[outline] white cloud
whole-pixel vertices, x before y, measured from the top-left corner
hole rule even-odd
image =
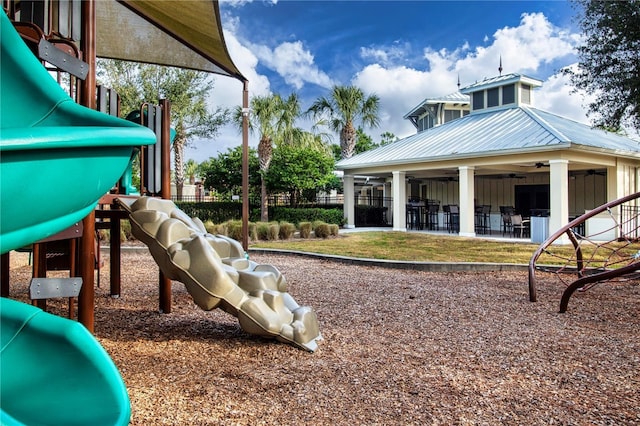
[[[255,0],[219,0],[220,5],[228,5],[232,7],[240,7],[245,5],[246,4],[251,3]],[[278,3],[278,0],[263,0],[264,3],[275,5]]]
[[[424,59],[428,62],[424,71],[405,67],[384,66],[384,56],[380,54],[381,59],[379,64],[368,65],[354,76],[352,83],[368,93],[376,93],[381,99],[381,131],[391,131],[401,138],[415,132],[415,128],[402,117],[426,97],[443,95],[457,91],[458,74],[463,86],[498,74],[499,59],[502,55],[504,73],[521,73],[537,77],[541,69],[573,57],[575,43],[579,36],[553,26],[543,14],[522,14],[521,23],[516,27],[505,27],[494,32],[492,44],[471,48],[467,42],[455,50],[424,48]],[[588,122],[584,108],[586,102],[581,95],[571,93],[570,82],[566,76],[552,74],[536,94],[536,107],[582,122]],[[377,135],[377,129],[371,133]]]
[[[540,109],[545,110],[564,117],[586,124],[590,124],[590,121],[586,114],[587,106],[595,98],[587,96],[584,92],[577,93],[573,93],[573,87],[568,76],[561,74],[554,74],[545,81],[543,86],[535,92],[535,106]]]
[[[409,43],[398,41],[396,41],[389,46],[378,46],[360,47],[360,58],[367,60],[371,60],[386,66],[406,62],[407,56],[411,54],[411,47]]]
[[[270,83],[267,77],[257,72],[258,59],[254,53],[239,42],[235,35],[237,20],[230,19],[226,21],[224,35],[226,44],[231,58],[238,69],[249,82],[249,97],[265,95],[270,93]],[[195,140],[185,151],[186,158],[192,158],[199,162],[204,161],[211,157],[217,157],[219,152],[226,152],[228,148],[236,147],[242,143],[240,133],[234,125],[228,124],[222,128],[219,135],[214,140]],[[231,109],[242,105],[243,87],[242,82],[234,78],[216,75],[212,79],[214,87],[209,96],[208,104],[212,110],[219,106]],[[255,140],[249,143],[255,145]]]
[[[324,72],[320,70],[314,62],[314,57],[303,45],[301,41],[284,42],[272,49],[264,45],[252,45],[251,48],[261,62],[266,66],[272,69],[282,76],[287,84],[292,85],[295,89],[300,90],[305,83],[315,84],[322,87],[329,88],[334,84],[331,78]]]
[[[380,98],[380,114],[381,124],[380,128],[366,131],[372,135],[374,141],[379,141],[379,134],[388,131],[399,137],[405,137],[415,132],[415,128],[409,121],[401,118],[426,97],[450,93],[456,91],[456,75],[451,73],[422,71],[404,67],[386,68],[377,64],[366,67],[353,78],[352,84],[360,88],[367,94],[377,94]]]
[[[405,137],[415,132],[415,128],[403,116],[425,98],[456,92],[459,75],[462,86],[498,74],[498,61],[501,56],[505,73],[521,73],[546,80],[535,96],[535,105],[540,108],[582,122],[588,122],[583,105],[587,105],[589,100],[573,93],[567,76],[555,74],[555,70],[575,60],[574,47],[580,36],[554,26],[542,13],[522,14],[519,26],[500,28],[491,36],[481,41],[482,45],[471,46],[467,42],[453,50],[441,49],[437,50],[430,46],[423,47],[423,58],[426,64],[422,69],[410,68],[404,60],[409,50],[406,44],[394,43],[387,47],[369,46],[360,48],[360,57],[371,62],[353,74],[350,82],[338,82],[334,84],[353,84],[369,94],[377,94],[381,100],[381,128],[366,131],[377,141],[382,132],[389,131],[400,137]],[[302,41],[284,42],[272,48],[262,44],[241,43],[235,36],[239,21],[230,17],[225,19],[225,39],[234,62],[250,82],[251,96],[269,93],[271,85],[267,77],[257,71],[260,64],[277,72],[289,85],[302,92],[311,84],[329,89],[334,83],[333,79],[317,65],[313,53],[306,48]],[[201,146],[192,156],[200,161],[240,144],[240,136],[235,128],[224,128],[221,136],[212,144]],[[217,77],[212,99],[220,105],[240,105],[242,93],[241,84],[234,79]],[[250,142],[253,147],[257,142],[252,134]]]
[[[457,61],[455,67],[467,81],[463,81],[463,84],[496,75],[498,70],[499,58],[502,58],[504,73],[519,73],[528,74],[533,76],[540,71],[541,67],[548,66],[559,60],[570,58],[575,54],[574,47],[579,36],[568,32],[551,24],[543,14],[539,13],[528,14],[524,13],[518,27],[505,27],[496,31],[493,36],[493,43],[485,47],[479,47]]]

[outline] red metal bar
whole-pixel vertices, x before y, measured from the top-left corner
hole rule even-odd
[[[160,104],[162,111],[162,119],[161,142],[162,145],[161,158],[162,165],[161,169],[162,173],[161,182],[161,197],[164,199],[171,199],[170,172],[170,154],[171,150],[170,131],[170,123],[171,111],[170,102],[166,99],[161,99]],[[160,270],[159,277],[159,308],[161,313],[171,313],[172,306],[171,289],[171,280],[164,276]]]
[[[113,297],[120,296],[121,292],[121,252],[120,239],[121,227],[120,216],[116,214],[110,215],[110,295]]]
[[[570,222],[550,236],[540,245],[530,260],[528,277],[529,279],[529,297],[531,302],[536,302],[537,298],[536,279],[535,275],[536,267],[536,262],[543,252],[566,232],[576,251],[576,268],[578,272],[578,276],[581,277],[583,268],[583,259],[581,250],[578,249],[578,242],[573,233],[572,229],[578,225],[584,223],[589,219],[603,212],[635,199],[640,198],[640,192],[638,192],[607,203],[592,210],[582,215]]]
[[[34,243],[32,246],[32,254],[33,258],[32,271],[32,278],[46,278],[46,243],[42,242],[40,243]],[[32,301],[33,304],[46,311],[46,299],[40,299],[38,300]]]
[[[94,281],[95,251],[95,213],[91,212],[83,221],[83,234],[80,247],[81,251],[80,260],[81,277],[83,281],[78,300],[78,319],[90,332],[94,333],[94,308],[95,304]],[[82,27],[81,50],[85,61],[90,68],[86,78],[82,83],[80,96],[82,105],[92,109],[96,108],[96,98],[95,94],[96,82],[96,13],[95,0],[84,0],[81,5]]]
[[[638,262],[619,268],[591,275],[585,276],[575,281],[567,287],[562,296],[560,306],[560,313],[565,313],[567,309],[569,300],[572,294],[577,290],[584,287],[585,285],[602,281],[608,280],[629,274],[640,270],[640,263],[636,263]]]

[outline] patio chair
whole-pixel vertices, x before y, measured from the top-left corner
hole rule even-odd
[[[503,237],[507,234],[512,234],[512,230],[511,215],[506,213],[502,213],[501,218],[502,216],[502,233]]]
[[[449,212],[448,233],[458,233],[460,225],[459,206],[457,205],[449,205]]]
[[[512,215],[510,216],[512,228],[512,235],[515,237],[518,232],[519,234],[519,238],[524,238],[529,236],[529,220],[523,219],[521,215]]]

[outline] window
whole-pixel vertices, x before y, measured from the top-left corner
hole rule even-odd
[[[488,89],[487,92],[487,107],[492,107],[499,106],[499,88],[495,87],[497,88]]]
[[[530,85],[522,84],[521,89],[521,103],[528,104],[532,103],[531,102],[531,87]]]
[[[502,104],[505,105],[513,103],[515,103],[515,86],[514,84],[511,84],[503,86],[502,91]]]
[[[461,117],[461,110],[449,110],[445,109],[444,114],[444,123],[446,123],[450,121]]]
[[[473,92],[473,100],[472,98],[473,106],[473,110],[477,110],[485,108],[484,107],[484,91]]]
[[[425,115],[425,116],[419,119],[418,122],[418,131],[422,131],[433,127],[433,118],[429,115]]]

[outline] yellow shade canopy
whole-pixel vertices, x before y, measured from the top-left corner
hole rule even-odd
[[[116,1],[96,1],[96,41],[97,57],[126,60],[187,68],[220,74],[246,81],[231,59],[225,44],[221,23],[218,1],[210,0],[120,0]]]

